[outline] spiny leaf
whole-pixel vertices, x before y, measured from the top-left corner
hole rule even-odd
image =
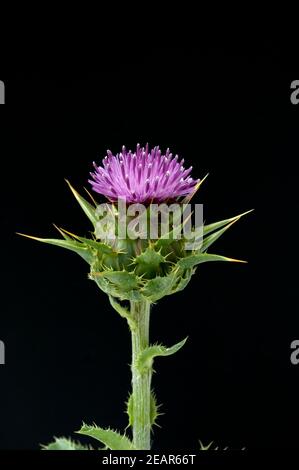
[[[144,300],[144,298],[139,290],[133,290],[135,289],[128,291],[121,292],[120,290],[119,295],[120,300],[128,300],[133,302],[137,302],[143,300]]]
[[[160,272],[160,268],[161,264],[165,263],[166,259],[157,251],[153,248],[149,246],[149,247],[134,259],[134,264],[136,264],[136,268],[135,272],[139,275],[144,275],[148,278],[156,275]]]
[[[128,427],[132,427],[133,425],[134,412],[133,409],[134,403],[133,394],[130,394],[130,395],[127,401],[126,406],[127,404],[126,413],[127,413],[129,418]]]
[[[121,435],[121,434],[109,428],[105,429],[95,426],[89,426],[84,423],[79,431],[76,432],[79,434],[86,435],[94,438],[103,443],[108,449],[113,450],[135,450],[133,444],[129,438],[125,435]]]
[[[190,202],[190,201],[194,196],[208,176],[209,174],[207,173],[195,186],[192,192],[183,199],[182,203],[187,204]]]
[[[187,285],[190,281],[192,276],[193,275],[195,270],[191,269],[187,269],[183,271],[183,273],[179,276],[178,277],[178,281],[174,287],[172,292],[175,293],[184,290]]]
[[[35,240],[40,242],[49,244],[64,248],[72,251],[76,253],[82,257],[86,262],[90,264],[92,261],[93,257],[91,252],[88,247],[85,246],[81,243],[77,241],[69,239],[68,240],[52,239],[47,239],[31,236],[25,234],[17,233],[19,235]]]
[[[55,228],[62,236],[65,240],[72,240],[72,237],[69,236],[67,231],[66,231],[59,227],[54,224],[53,225]]]
[[[206,237],[205,237],[201,246],[200,249],[201,252],[205,252],[215,241],[223,235],[225,231],[229,229],[238,219],[236,219],[224,227]]]
[[[103,276],[99,276],[97,273],[91,272],[89,276],[89,278],[95,281],[99,288],[105,292],[107,294],[113,296],[111,297],[119,298],[119,292],[116,286],[109,281],[109,280],[104,278]]]
[[[238,220],[245,215],[246,215],[252,212],[254,210],[252,209],[250,210],[245,212],[231,218],[222,220],[208,225],[204,225],[203,230],[203,235],[205,236],[210,233],[222,227]]]
[[[226,257],[219,255],[212,254],[206,253],[199,253],[197,254],[193,254],[184,258],[180,259],[177,264],[182,268],[187,269],[197,265],[205,262],[216,261],[222,261],[233,262],[246,263],[246,261],[239,260]]]
[[[139,290],[135,289],[130,290],[122,289],[104,277],[100,276],[96,273],[90,272],[89,278],[95,281],[99,288],[109,295],[115,298],[119,298],[121,300],[139,301],[143,299],[143,297]]]
[[[133,273],[125,271],[104,271],[100,273],[92,273],[97,277],[103,277],[107,279],[115,285],[118,289],[125,290],[130,290],[135,289],[139,287],[139,281],[136,275]]]
[[[69,450],[92,450],[90,446],[85,446],[80,443],[64,437],[58,438],[54,437],[54,441],[46,445],[41,446],[43,450],[64,450],[62,451]]]
[[[91,248],[95,249],[103,254],[109,254],[113,253],[113,250],[111,246],[105,243],[96,241],[92,239],[81,237],[65,230],[61,228],[56,227],[63,236],[68,236],[68,239],[72,239],[69,237],[72,237],[78,240],[82,243],[90,247]],[[115,254],[117,254],[116,251]]]
[[[76,199],[84,212],[89,219],[92,223],[95,228],[98,220],[96,213],[96,208],[93,206],[80,195],[71,185],[67,179],[66,181]]]
[[[126,318],[130,317],[130,312],[128,308],[124,307],[114,298],[110,295],[109,298],[110,303],[113,308],[123,317]]]
[[[207,225],[202,226],[194,230],[192,239],[190,243],[197,244],[194,248],[195,251],[199,250],[202,252],[206,251],[208,247],[212,245],[227,229],[245,215],[253,211],[253,209],[231,218]],[[206,236],[211,233],[213,235]]]
[[[136,323],[132,317],[130,312],[128,308],[122,306],[113,296],[109,295],[109,300],[112,307],[124,318],[126,318],[131,328],[132,329],[136,329]]]
[[[185,339],[171,347],[168,348],[164,346],[159,344],[150,346],[144,349],[140,354],[136,362],[136,366],[141,373],[151,368],[154,358],[160,356],[169,356],[175,353],[180,349],[181,349],[187,340],[187,336]]]
[[[117,255],[118,253],[113,251],[113,248],[109,245],[103,242],[98,242],[98,241],[82,237],[78,237],[79,240],[83,243],[95,249],[101,253],[102,254],[113,254]]]
[[[151,392],[150,403],[150,416],[151,424],[152,426],[156,425],[156,426],[160,427],[157,423],[157,418],[163,414],[159,412],[159,408],[162,406],[157,404],[156,396],[155,396],[154,392]]]
[[[95,207],[98,205],[98,204],[91,193],[89,192],[87,188],[84,187],[84,189],[87,194],[93,203]]]
[[[161,254],[150,247],[147,247],[145,251],[143,251],[140,255],[136,256],[135,261],[136,264],[139,264],[152,265],[156,268],[158,267],[160,263],[164,262],[164,258]]]
[[[183,237],[182,236],[182,232],[184,228],[184,227],[192,216],[192,212],[187,216],[189,217],[184,218],[182,223],[178,224],[176,223],[179,221],[175,221],[175,225],[174,226],[168,233],[161,235],[155,243],[156,250],[157,249],[158,249],[169,246],[174,240],[178,240]]]
[[[154,393],[152,392],[151,391],[150,402],[150,418],[151,426],[155,425],[160,426],[156,423],[158,417],[164,413],[159,413],[159,409],[161,405],[157,405],[156,397]],[[133,421],[134,415],[133,411],[134,403],[134,395],[132,394],[131,393],[126,404],[127,406],[126,413],[128,414],[129,420],[128,427],[133,427],[134,419]]]
[[[165,296],[170,294],[173,286],[176,283],[178,271],[173,270],[167,275],[162,277],[158,276],[146,282],[145,287],[141,291],[145,297],[152,302],[155,302],[161,298]]]

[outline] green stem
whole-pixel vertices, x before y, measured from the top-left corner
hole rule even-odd
[[[133,419],[133,442],[136,449],[145,450],[150,450],[151,420],[151,386],[152,368],[140,371],[137,366],[137,359],[142,351],[149,346],[149,330],[150,304],[147,300],[138,302],[131,302],[131,315],[134,322],[134,326],[130,328],[132,336],[132,365],[131,367],[132,373]]]

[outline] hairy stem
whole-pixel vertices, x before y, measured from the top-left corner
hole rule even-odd
[[[136,449],[146,450],[150,450],[151,418],[151,385],[152,369],[139,370],[137,366],[137,359],[142,351],[149,346],[149,330],[150,304],[147,300],[138,302],[131,302],[131,315],[134,322],[134,327],[131,327],[132,341],[132,363],[131,367],[132,373],[132,386],[133,408],[133,443]]]

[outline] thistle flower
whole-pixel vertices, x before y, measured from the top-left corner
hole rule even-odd
[[[139,203],[162,202],[175,199],[175,198],[188,195],[199,181],[190,177],[192,166],[187,169],[183,168],[184,160],[179,160],[178,155],[174,157],[168,148],[164,156],[158,146],[149,151],[148,145],[141,148],[137,143],[136,152],[132,153],[130,149],[127,153],[125,146],[122,147],[122,152],[114,156],[109,149],[107,155],[102,162],[104,166],[98,166],[94,162],[95,172],[90,173],[93,179],[89,180],[94,191],[105,196],[111,201],[116,201],[118,197],[123,198],[129,203]]]
[[[160,413],[151,385],[154,358],[175,354],[185,344],[186,338],[171,347],[166,347],[160,344],[149,344],[149,324],[151,307],[161,298],[185,289],[196,269],[202,263],[216,261],[239,261],[208,252],[211,246],[236,222],[246,213],[204,226],[200,237],[202,244],[194,243],[192,250],[186,250],[184,236],[176,238],[173,218],[166,234],[155,239],[151,239],[151,233],[137,239],[126,236],[123,239],[115,228],[115,238],[110,239],[109,224],[105,218],[99,217],[97,204],[92,197],[92,204],[84,198],[68,183],[76,199],[93,226],[91,238],[82,237],[56,227],[63,238],[55,239],[30,238],[70,250],[82,257],[90,267],[89,277],[108,295],[111,305],[121,317],[127,320],[132,336],[132,391],[127,402],[127,412],[132,433],[132,440],[125,434],[121,434],[110,429],[84,425],[78,433],[100,440],[107,448],[114,450],[151,449],[151,429]],[[193,180],[190,176],[192,167],[185,169],[181,161],[167,150],[164,156],[157,146],[151,151],[138,145],[135,153],[129,152],[123,147],[122,152],[114,156],[109,150],[102,167],[96,166],[90,182],[95,191],[104,195],[113,203],[119,198],[125,199],[129,203],[142,203],[147,206],[145,210],[150,212],[151,203],[169,202],[186,195],[182,202],[189,201],[204,180]],[[65,439],[57,439],[45,449],[83,450],[81,445]],[[115,218],[120,218],[116,204],[112,204],[111,212]],[[190,241],[196,242],[199,233],[193,228]],[[98,235],[97,227],[100,223],[102,235]],[[178,229],[184,228],[181,222]]]

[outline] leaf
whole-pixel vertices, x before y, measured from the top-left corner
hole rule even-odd
[[[122,306],[113,296],[109,295],[109,300],[111,305],[121,317],[126,318],[131,328],[132,329],[136,329],[136,323],[132,317],[130,312],[128,308]]]
[[[124,307],[114,298],[110,294],[109,299],[111,305],[122,317],[126,318],[130,317],[130,312],[128,308]]]
[[[114,284],[107,279],[97,273],[91,272],[89,278],[95,281],[99,288],[109,295],[115,298],[119,298],[121,300],[139,301],[143,299],[142,294],[137,290],[124,290],[120,289]]]
[[[92,450],[90,447],[82,445],[81,443],[72,440],[64,437],[58,438],[54,437],[54,441],[46,445],[42,445],[42,449],[45,450],[55,450],[53,451],[60,450],[64,450],[62,451],[69,450]]]
[[[205,262],[216,261],[238,262],[242,263],[246,263],[246,261],[238,260],[218,255],[206,253],[199,253],[197,254],[193,254],[184,258],[182,258],[178,261],[177,265],[182,268],[185,269],[191,268],[197,265]]]
[[[166,259],[162,256],[160,252],[156,251],[151,247],[147,247],[143,252],[134,259],[134,264],[136,264],[136,272],[139,276],[144,274],[147,278],[155,276],[161,270],[160,267],[161,264],[166,263]]]
[[[159,412],[159,408],[161,407],[160,403],[158,406],[157,402],[156,397],[154,392],[151,392],[150,403],[150,418],[152,427],[154,425],[160,427],[156,422],[158,417],[164,413],[162,413]]]
[[[138,288],[139,284],[138,279],[135,274],[130,272],[124,271],[104,271],[100,273],[95,273],[96,276],[101,276],[107,279],[111,282],[119,289],[126,291]]]
[[[134,446],[132,442],[126,435],[122,435],[119,433],[109,428],[105,429],[95,426],[89,426],[84,423],[79,431],[76,432],[79,434],[86,435],[94,438],[103,443],[108,449],[113,450],[135,450]]]
[[[190,281],[193,274],[194,274],[194,270],[192,269],[188,269],[180,275],[177,285],[174,288],[173,293],[175,293],[184,290]]]
[[[153,358],[160,356],[169,356],[175,353],[184,346],[188,338],[187,336],[185,339],[171,347],[168,348],[164,346],[159,344],[150,346],[144,349],[140,354],[136,361],[136,366],[141,373],[151,368],[153,363]]]
[[[68,232],[63,229],[59,227],[54,224],[53,225],[55,228],[62,236],[65,240],[72,240],[72,237],[69,236],[69,232]]]
[[[185,197],[182,201],[182,203],[187,204],[190,202],[190,201],[194,196],[200,187],[206,179],[207,178],[209,174],[207,173],[194,187],[192,192]]]
[[[193,231],[193,238],[188,242],[194,245],[194,250],[203,252],[207,250],[209,246],[211,246],[228,228],[236,222],[243,216],[253,211],[254,209],[247,211],[234,217],[217,222],[207,225],[202,226],[198,228]],[[213,235],[206,236],[211,233]],[[197,247],[195,244],[197,243]]]
[[[84,189],[87,194],[93,203],[95,207],[98,205],[98,204],[93,196],[88,190],[88,189],[84,187]]]
[[[153,265],[154,269],[157,269],[161,263],[165,262],[165,260],[163,256],[152,248],[151,247],[147,247],[140,255],[136,256],[135,261],[136,264],[140,264],[149,265],[147,266]]]
[[[71,185],[67,179],[66,181],[74,196],[84,212],[92,223],[95,228],[96,226],[97,221],[98,223],[98,219],[96,213],[96,207],[93,206],[78,193]]]
[[[182,231],[183,225],[182,223],[177,225],[168,232],[160,236],[155,242],[155,246],[158,250],[162,247],[170,245],[174,240],[177,240],[181,238],[181,233]]]
[[[126,413],[128,414],[129,420],[128,427],[132,427],[133,425],[134,412],[133,407],[134,404],[133,399],[133,394],[130,394],[129,398],[128,399],[126,404],[127,406]]]
[[[222,227],[238,220],[245,215],[246,215],[253,211],[253,209],[250,210],[231,218],[222,220],[208,225],[204,225],[203,230],[203,235],[205,236],[210,233]]]
[[[77,241],[69,239],[68,240],[54,239],[47,239],[31,236],[25,234],[17,233],[19,235],[35,240],[40,242],[49,244],[64,248],[74,252],[81,256],[86,262],[90,264],[92,262],[93,258],[92,254],[88,247],[85,246],[81,243]]]
[[[141,289],[142,294],[149,300],[152,302],[155,302],[161,298],[171,293],[172,288],[175,283],[177,279],[177,271],[172,270],[168,275],[162,277],[158,276],[148,281],[143,289]]]
[[[96,241],[96,240],[91,239],[78,236],[61,228],[59,228],[55,226],[63,236],[67,239],[73,239],[70,237],[72,237],[78,240],[82,243],[98,251],[102,254],[110,254],[115,253],[115,255],[118,253],[114,252],[111,246],[105,243]]]
[[[238,219],[236,219],[224,227],[204,238],[204,239],[200,248],[201,253],[202,252],[205,252],[215,241],[223,235],[225,231],[229,229]]]
[[[169,246],[174,241],[178,241],[176,240],[182,239],[182,232],[184,228],[184,227],[192,216],[191,212],[186,218],[183,218],[183,222],[179,224],[175,223],[174,227],[167,233],[162,235],[155,243],[155,247],[158,249]],[[183,214],[182,212],[181,216],[181,218]]]
[[[111,246],[103,242],[98,242],[98,241],[82,237],[78,237],[78,238],[81,242],[94,249],[95,249],[102,254],[113,254],[117,255],[117,251],[116,253]]]
[[[156,421],[159,416],[163,414],[159,412],[159,409],[161,405],[157,405],[155,393],[151,392],[150,401],[150,418],[151,426],[155,425],[159,427],[159,426],[156,422]],[[130,394],[129,398],[126,404],[127,406],[126,413],[128,414],[129,418],[129,422],[127,427],[133,427],[134,419],[134,412],[133,408],[134,404],[134,398],[133,394]]]

